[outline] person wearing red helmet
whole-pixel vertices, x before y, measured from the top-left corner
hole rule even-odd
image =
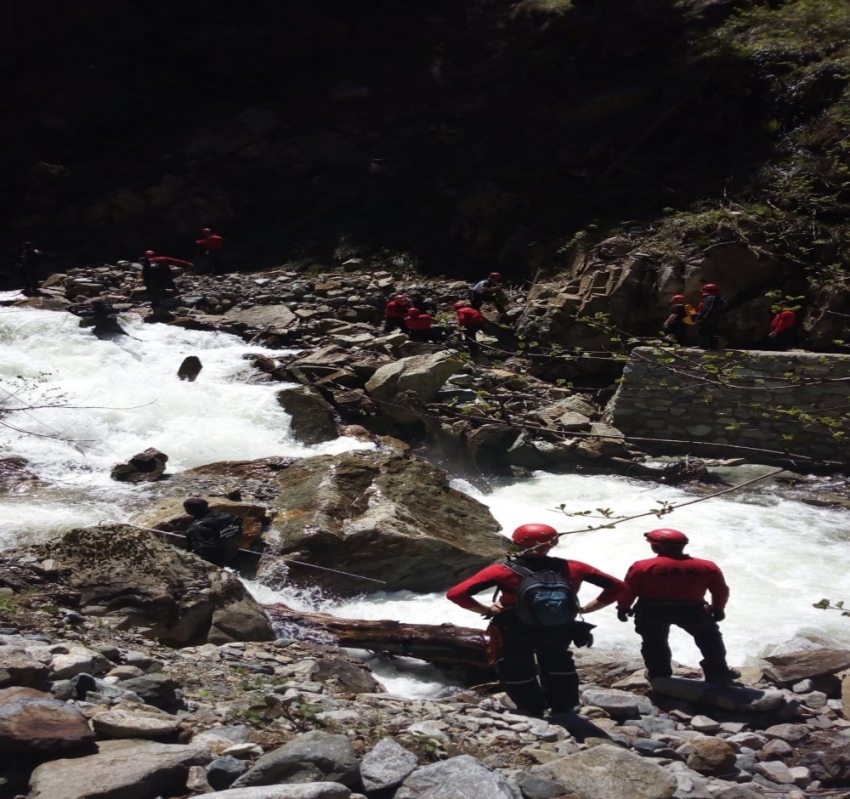
[[[387,333],[397,330],[401,332],[407,332],[405,322],[410,304],[409,299],[403,294],[395,294],[390,300],[385,307],[385,318],[384,331]]]
[[[727,302],[720,294],[719,285],[712,283],[706,283],[701,288],[702,299],[697,309],[696,321],[697,327],[698,346],[705,350],[718,349],[718,317],[726,310]]]
[[[670,626],[677,625],[692,636],[703,657],[700,664],[707,682],[727,682],[741,676],[727,665],[725,647],[718,623],[724,619],[729,593],[722,571],[714,562],[683,554],[689,538],[683,533],[669,528],[660,528],[644,534],[656,557],[631,564],[625,579],[627,590],[618,599],[618,619],[624,623],[633,612],[636,632],[642,637],[641,651],[646,667],[648,679],[672,676],[672,655],[668,641]],[[705,602],[706,591],[711,595],[710,605]]]
[[[414,307],[410,307],[404,320],[405,326],[409,337],[412,341],[423,342],[437,342],[442,340],[443,336],[443,331],[438,328],[433,327],[433,317],[426,313],[421,312],[419,308]]]
[[[520,588],[526,578],[519,572],[551,573],[567,585],[572,600],[578,605],[577,596],[582,583],[586,581],[603,589],[601,593],[582,607],[574,607],[572,612],[589,613],[615,602],[626,589],[622,581],[587,564],[548,556],[558,540],[558,532],[549,525],[533,523],[522,525],[514,530],[512,539],[523,551],[506,563],[493,564],[450,589],[446,598],[462,607],[492,619],[488,632],[490,636],[490,652],[505,691],[519,709],[531,715],[541,716],[547,706],[555,713],[569,713],[579,702],[579,681],[570,647],[573,636],[579,644],[575,623],[571,621],[550,626],[524,621],[519,617],[523,610],[518,605]],[[499,599],[486,605],[473,598],[477,593],[494,588],[501,592]]]
[[[493,325],[479,310],[475,308],[467,301],[457,301],[453,306],[456,311],[458,323],[465,343],[470,355],[474,357],[480,353],[480,346],[477,339],[478,332],[487,330]]]
[[[201,238],[195,242],[201,253],[205,258],[208,272],[215,274],[222,274],[223,270],[221,257],[225,242],[224,238],[214,233],[212,229],[207,227],[202,229],[201,234]]]
[[[177,288],[170,268],[171,264],[191,268],[193,263],[178,259],[159,255],[154,250],[147,250],[139,260],[142,265],[142,280],[151,300],[151,309],[157,309],[161,307],[163,299],[167,296],[177,295]]]
[[[485,302],[492,303],[501,315],[507,311],[507,302],[502,287],[502,274],[497,272],[492,272],[484,279],[475,284],[470,290],[469,303],[474,309],[479,310]]]
[[[688,346],[688,327],[694,324],[695,309],[687,303],[686,295],[678,294],[672,297],[668,316],[663,325],[664,331],[672,336],[680,346]]]

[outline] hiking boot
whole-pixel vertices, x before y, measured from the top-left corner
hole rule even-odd
[[[717,683],[723,683],[735,681],[741,677],[741,672],[736,669],[730,668],[726,673],[711,677],[706,676],[706,682]]]

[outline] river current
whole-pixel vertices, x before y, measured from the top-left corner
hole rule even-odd
[[[151,446],[169,454],[169,471],[176,472],[214,461],[334,453],[365,446],[344,437],[317,447],[303,447],[289,435],[289,419],[274,398],[282,384],[250,384],[243,379],[250,369],[246,354],[267,352],[235,337],[143,323],[131,316],[124,323],[131,336],[116,343],[96,339],[69,314],[5,307],[0,314],[0,402],[44,407],[8,414],[0,431],[0,457],[25,456],[34,472],[51,486],[36,498],[0,496],[0,548],[52,538],[66,530],[108,519],[125,520],[146,503],[146,488],[116,483],[109,478],[110,467]],[[554,554],[586,562],[621,578],[633,561],[652,555],[640,533],[657,525],[683,529],[691,538],[690,553],[716,561],[723,568],[732,592],[723,629],[732,665],[751,663],[767,648],[801,634],[818,634],[850,647],[850,618],[811,607],[822,598],[850,600],[850,526],[846,512],[814,507],[782,497],[781,489],[760,488],[682,508],[658,522],[651,516],[610,529],[564,537]],[[502,483],[486,494],[459,480],[455,485],[488,505],[507,533],[522,522],[547,522],[564,531],[583,528],[594,520],[562,515],[559,505],[573,513],[609,507],[616,516],[628,516],[690,497],[682,490],[613,477],[538,474],[532,478]],[[261,601],[283,601],[295,607],[319,609],[352,618],[387,618],[416,623],[450,622],[466,626],[482,626],[481,618],[448,602],[442,594],[374,593],[338,604],[312,594],[250,586]],[[431,669],[403,663],[403,670],[383,666],[379,675],[392,691],[425,696],[438,690],[445,679]],[[612,607],[586,617],[597,625],[596,645],[635,654],[638,642],[630,624],[619,623]],[[676,660],[694,666],[700,657],[687,636],[675,630],[670,638]],[[196,383],[179,382],[175,372],[186,355],[199,355],[204,367]],[[581,598],[585,603],[598,589],[585,584]]]

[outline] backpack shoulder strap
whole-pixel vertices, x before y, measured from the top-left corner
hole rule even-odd
[[[508,560],[505,564],[507,568],[514,572],[516,574],[521,577],[526,577],[534,573],[531,569],[512,560]]]

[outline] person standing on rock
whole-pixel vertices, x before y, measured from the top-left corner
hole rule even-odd
[[[696,318],[698,342],[700,348],[707,350],[713,350],[718,348],[718,318],[726,308],[727,302],[720,294],[718,284],[709,283],[702,286],[702,299],[698,307]]]
[[[490,653],[505,691],[520,710],[534,716],[541,716],[547,706],[554,713],[569,713],[579,702],[579,680],[569,643],[588,647],[592,641],[588,624],[575,622],[575,614],[596,611],[614,602],[626,589],[623,582],[584,563],[548,556],[558,540],[558,532],[550,525],[532,523],[519,526],[512,534],[512,541],[523,549],[519,556],[504,563],[489,566],[449,590],[446,598],[462,607],[492,619],[488,632],[490,636]],[[546,609],[536,606],[529,581],[545,572],[548,580],[558,585],[565,615],[546,617],[544,613],[558,611],[554,593],[549,595]],[[580,608],[577,594],[584,580],[603,589],[599,596]],[[501,593],[500,598],[488,605],[478,602],[473,595],[496,587]],[[539,614],[534,614],[534,607],[540,608]]]
[[[683,553],[689,538],[679,530],[665,528],[653,530],[644,534],[656,557],[635,562],[629,569],[625,579],[627,590],[618,600],[618,619],[624,623],[633,612],[636,632],[643,638],[641,650],[649,680],[672,676],[672,655],[668,641],[671,624],[680,627],[692,636],[703,657],[700,664],[707,682],[725,683],[740,677],[740,672],[727,666],[725,647],[718,623],[724,619],[729,592],[721,569],[712,561],[694,558]],[[711,595],[711,604],[705,602],[706,591]]]
[[[230,562],[237,555],[242,531],[242,518],[220,511],[211,511],[207,501],[202,498],[190,498],[183,503],[183,507],[194,520],[189,526],[186,533],[186,546],[187,550],[218,566],[223,566]]]
[[[170,267],[172,265],[192,267],[193,263],[165,256],[159,256],[154,250],[147,250],[139,260],[142,265],[142,279],[146,289],[150,296],[152,309],[160,308],[163,300],[167,294],[177,294],[177,288]]]
[[[389,333],[397,330],[401,332],[408,332],[404,321],[408,313],[410,303],[407,297],[402,294],[395,294],[387,304],[385,308],[385,317],[384,332]]]
[[[225,241],[221,236],[216,234],[209,228],[204,228],[201,232],[201,238],[195,242],[206,261],[207,271],[213,274],[219,275],[224,273],[223,267],[222,258]]]
[[[664,331],[675,339],[676,343],[682,346],[688,346],[688,329],[695,324],[695,309],[687,303],[687,298],[680,293],[672,297],[668,316],[663,325]]]
[[[797,329],[797,315],[788,301],[780,301],[777,305],[777,311],[772,322],[769,337],[771,341],[771,348],[776,350],[783,351],[788,349],[795,344]]]
[[[22,292],[27,297],[38,296],[39,271],[44,260],[44,252],[36,248],[32,242],[24,242],[21,246],[17,259],[17,268],[23,285]]]
[[[479,310],[485,302],[492,303],[501,315],[507,311],[507,303],[502,286],[502,274],[497,272],[492,272],[484,279],[475,284],[470,291],[470,304],[474,309]]]

